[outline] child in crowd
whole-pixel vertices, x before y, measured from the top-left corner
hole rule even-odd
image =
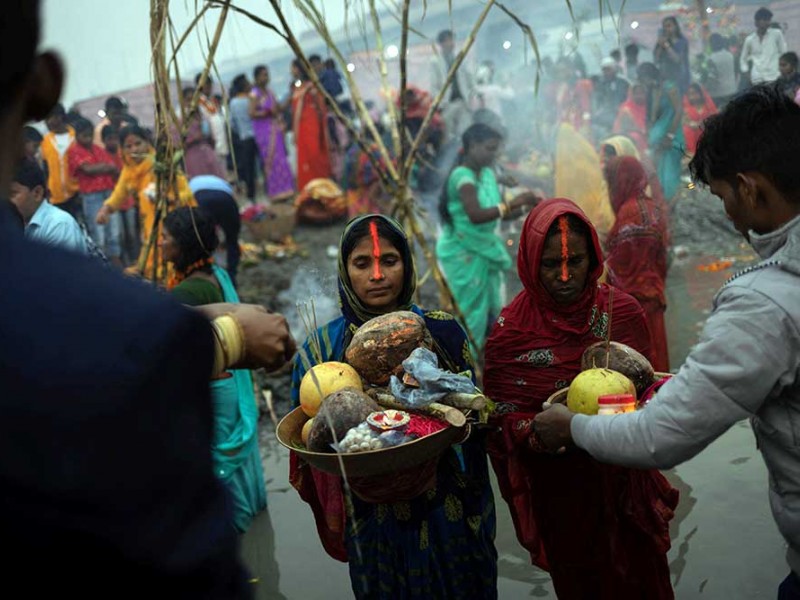
[[[139,216],[135,195],[131,195],[118,211],[120,219],[120,240],[124,264],[131,264],[137,260],[141,247],[138,216]],[[105,125],[101,132],[102,144],[120,173],[122,169],[123,163],[118,128],[113,125]],[[119,176],[114,176],[115,185]]]
[[[121,257],[120,234],[121,225],[119,216],[112,216],[108,224],[102,225],[96,223],[96,215],[114,188],[119,172],[119,168],[110,154],[102,147],[93,143],[94,126],[87,119],[80,119],[75,121],[75,141],[66,152],[69,176],[78,181],[78,188],[83,200],[84,216],[90,236],[116,266],[122,266]]]
[[[48,130],[41,143],[41,155],[47,166],[47,184],[50,203],[70,213],[78,222],[83,219],[77,182],[69,176],[66,157],[66,152],[73,142],[75,137],[74,128],[66,123],[66,111],[60,102],[52,110],[45,120]]]

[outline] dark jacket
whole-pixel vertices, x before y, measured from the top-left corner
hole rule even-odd
[[[0,537],[10,550],[4,568],[6,586],[11,590],[17,584],[41,597],[77,592],[84,598],[174,597],[185,598],[248,598],[244,576],[236,556],[236,539],[228,517],[227,497],[211,472],[212,417],[208,381],[213,355],[212,333],[207,321],[142,283],[131,281],[80,256],[26,241],[6,213],[6,201],[0,202],[0,252],[0,506]]]

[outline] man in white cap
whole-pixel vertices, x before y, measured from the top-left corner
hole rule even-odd
[[[592,122],[593,126],[598,132],[599,140],[610,134],[620,105],[626,100],[630,84],[623,78],[619,76],[617,64],[611,56],[604,58],[601,63],[602,74],[595,85],[593,96],[593,113]]]

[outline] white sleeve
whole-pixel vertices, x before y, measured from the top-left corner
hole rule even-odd
[[[763,294],[748,288],[729,287],[721,292],[716,309],[708,319],[698,344],[689,356],[678,374],[666,383],[644,410],[616,416],[591,417],[576,415],[572,420],[571,431],[574,442],[600,461],[640,468],[670,468],[695,456],[736,422],[753,415],[767,399],[794,383],[798,365],[797,347],[800,342],[797,326],[784,310]]]
[[[749,37],[745,40],[740,57],[740,69],[742,73],[747,73],[750,69],[750,65],[749,63],[751,51],[750,48],[751,38]]]

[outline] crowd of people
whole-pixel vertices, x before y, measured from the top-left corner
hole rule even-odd
[[[711,36],[705,78],[694,77],[678,19],[666,17],[650,62],[638,63],[634,45],[603,60],[599,77],[589,79],[573,56],[559,59],[545,88],[555,149],[555,195],[521,183],[525,169],[502,170],[497,164],[507,137],[501,106],[513,93],[493,81],[493,64],[482,63],[476,78],[459,68],[425,141],[431,162],[448,145],[459,148],[453,165],[438,164],[440,227],[435,251],[456,305],[421,308],[415,302],[418,281],[414,253],[402,225],[386,215],[386,196],[366,149],[352,145],[335,113],[353,113],[340,73],[315,55],[309,61],[326,93],[322,94],[299,59],[292,64],[293,85],[283,99],[271,89],[267,66],[234,77],[227,103],[214,98],[212,82],[202,74],[182,94],[180,126],[171,134],[185,150],[164,206],[157,206],[156,141],[115,96],[107,100],[104,120],[97,125],[57,104],[63,75],[57,58],[37,54],[38,2],[12,0],[28,31],[24,68],[0,67],[0,186],[10,201],[0,201],[0,272],[16,286],[0,298],[0,335],[3,339],[0,404],[13,418],[0,420],[1,470],[6,506],[0,529],[15,550],[10,577],[27,580],[43,561],[53,565],[53,589],[79,589],[90,598],[108,594],[96,569],[128,586],[119,597],[163,590],[181,597],[264,598],[268,586],[262,548],[270,521],[258,443],[258,414],[249,367],[279,368],[293,359],[291,402],[298,406],[300,381],[314,360],[342,360],[356,328],[375,316],[408,309],[424,319],[441,366],[478,382],[496,404],[490,423],[424,466],[395,474],[356,498],[339,477],[317,471],[292,452],[289,479],[312,511],[322,545],[335,560],[347,561],[356,598],[497,598],[497,556],[490,464],[511,514],[517,538],[534,564],[550,572],[558,598],[673,598],[667,555],[678,493],[659,471],[691,458],[738,420],[750,417],[771,475],[769,500],[787,545],[791,572],[780,588],[781,598],[800,598],[798,413],[800,310],[800,179],[792,164],[800,143],[799,62],[763,7],[755,15],[756,28],[734,56],[724,38]],[[689,173],[723,200],[727,214],[764,260],[732,278],[719,292],[699,344],[643,412],[609,418],[588,418],[546,401],[576,376],[586,346],[609,338],[638,350],[662,373],[671,370],[664,317],[671,200],[677,195],[687,155]],[[267,201],[301,203],[311,187],[342,180],[350,215],[338,248],[338,287],[341,315],[316,332],[322,347],[296,350],[283,318],[240,303],[236,287],[239,252],[239,196],[255,202],[260,172]],[[432,90],[408,89],[408,129],[418,128],[455,59],[455,36],[443,30],[431,66]],[[508,303],[501,292],[513,261],[497,225],[524,217],[515,267],[523,290]],[[168,295],[78,254],[93,254],[165,281]],[[410,498],[393,498],[391,480],[426,477],[436,483]],[[415,187],[438,180],[418,164]],[[225,269],[215,263],[220,231],[225,239]],[[46,135],[25,122],[46,121]],[[13,19],[3,15],[0,24],[10,34]],[[294,154],[284,135],[292,130]],[[47,304],[59,293],[58,310]]]

